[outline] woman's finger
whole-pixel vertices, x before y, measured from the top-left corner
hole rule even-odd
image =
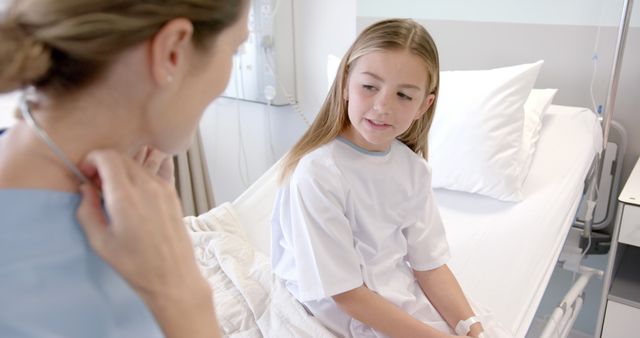
[[[173,184],[174,180],[174,168],[172,156],[151,147],[144,147],[144,151],[140,150],[134,155],[133,160],[140,165],[152,175],[160,178],[167,182]],[[144,152],[144,158],[141,156]]]
[[[149,150],[150,149],[146,146],[143,146],[135,153],[133,158],[135,162],[142,164],[144,164],[144,162],[147,157]]]
[[[164,157],[157,172],[157,176],[173,185],[175,181],[174,164],[172,156],[163,153]]]
[[[84,230],[91,245],[99,252],[104,250],[104,240],[108,233],[107,228],[108,225],[101,202],[100,198],[96,189],[89,184],[82,184],[80,188],[82,199],[77,211],[77,217]]]
[[[97,150],[89,153],[85,158],[80,165],[84,172],[92,173],[93,180],[99,181],[106,203],[109,197],[115,197],[123,193],[122,189],[131,188],[135,181],[135,174],[132,168],[134,166],[127,161],[133,162],[132,160],[125,157],[113,150]],[[106,185],[105,180],[111,183]]]
[[[143,167],[149,172],[153,175],[158,175],[160,168],[164,161],[167,157],[169,156],[155,149],[150,148],[145,159],[143,163]]]

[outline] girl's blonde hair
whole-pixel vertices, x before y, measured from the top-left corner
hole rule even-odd
[[[426,159],[428,154],[428,134],[434,115],[439,87],[439,60],[436,46],[432,38],[423,26],[410,19],[390,19],[375,23],[367,28],[361,33],[342,59],[334,82],[315,120],[307,131],[286,156],[284,160],[280,180],[285,181],[293,171],[302,157],[313,150],[333,140],[350,125],[347,109],[347,102],[343,97],[350,71],[356,61],[362,56],[372,52],[391,50],[407,50],[422,59],[426,66],[428,74],[427,94],[434,94],[436,99],[421,118],[413,122],[409,129],[397,138],[412,150]]]
[[[0,93],[10,91],[31,85],[55,93],[66,93],[84,86],[99,76],[116,56],[128,48],[149,39],[169,21],[175,18],[185,18],[191,21],[194,27],[193,43],[197,48],[206,49],[216,35],[239,19],[247,0],[21,0],[13,0],[0,20]]]

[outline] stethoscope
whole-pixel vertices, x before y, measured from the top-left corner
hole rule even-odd
[[[75,164],[69,160],[39,124],[34,120],[29,103],[29,98],[33,93],[33,89],[26,89],[20,100],[19,107],[22,116],[27,123],[36,133],[40,138],[48,147],[64,164],[83,184],[86,183],[93,184],[78,168]]]

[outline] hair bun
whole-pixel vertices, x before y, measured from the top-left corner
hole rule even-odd
[[[15,90],[31,84],[40,79],[48,72],[51,64],[51,53],[50,49],[40,42],[31,37],[16,25],[12,25],[0,24],[0,92],[7,92]]]

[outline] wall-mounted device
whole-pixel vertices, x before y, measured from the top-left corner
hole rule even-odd
[[[293,30],[293,0],[254,0],[249,15],[249,35],[247,41],[243,44],[234,58],[234,66],[229,84],[222,96],[245,100],[266,103],[274,105],[286,105],[295,103],[295,84]]]

